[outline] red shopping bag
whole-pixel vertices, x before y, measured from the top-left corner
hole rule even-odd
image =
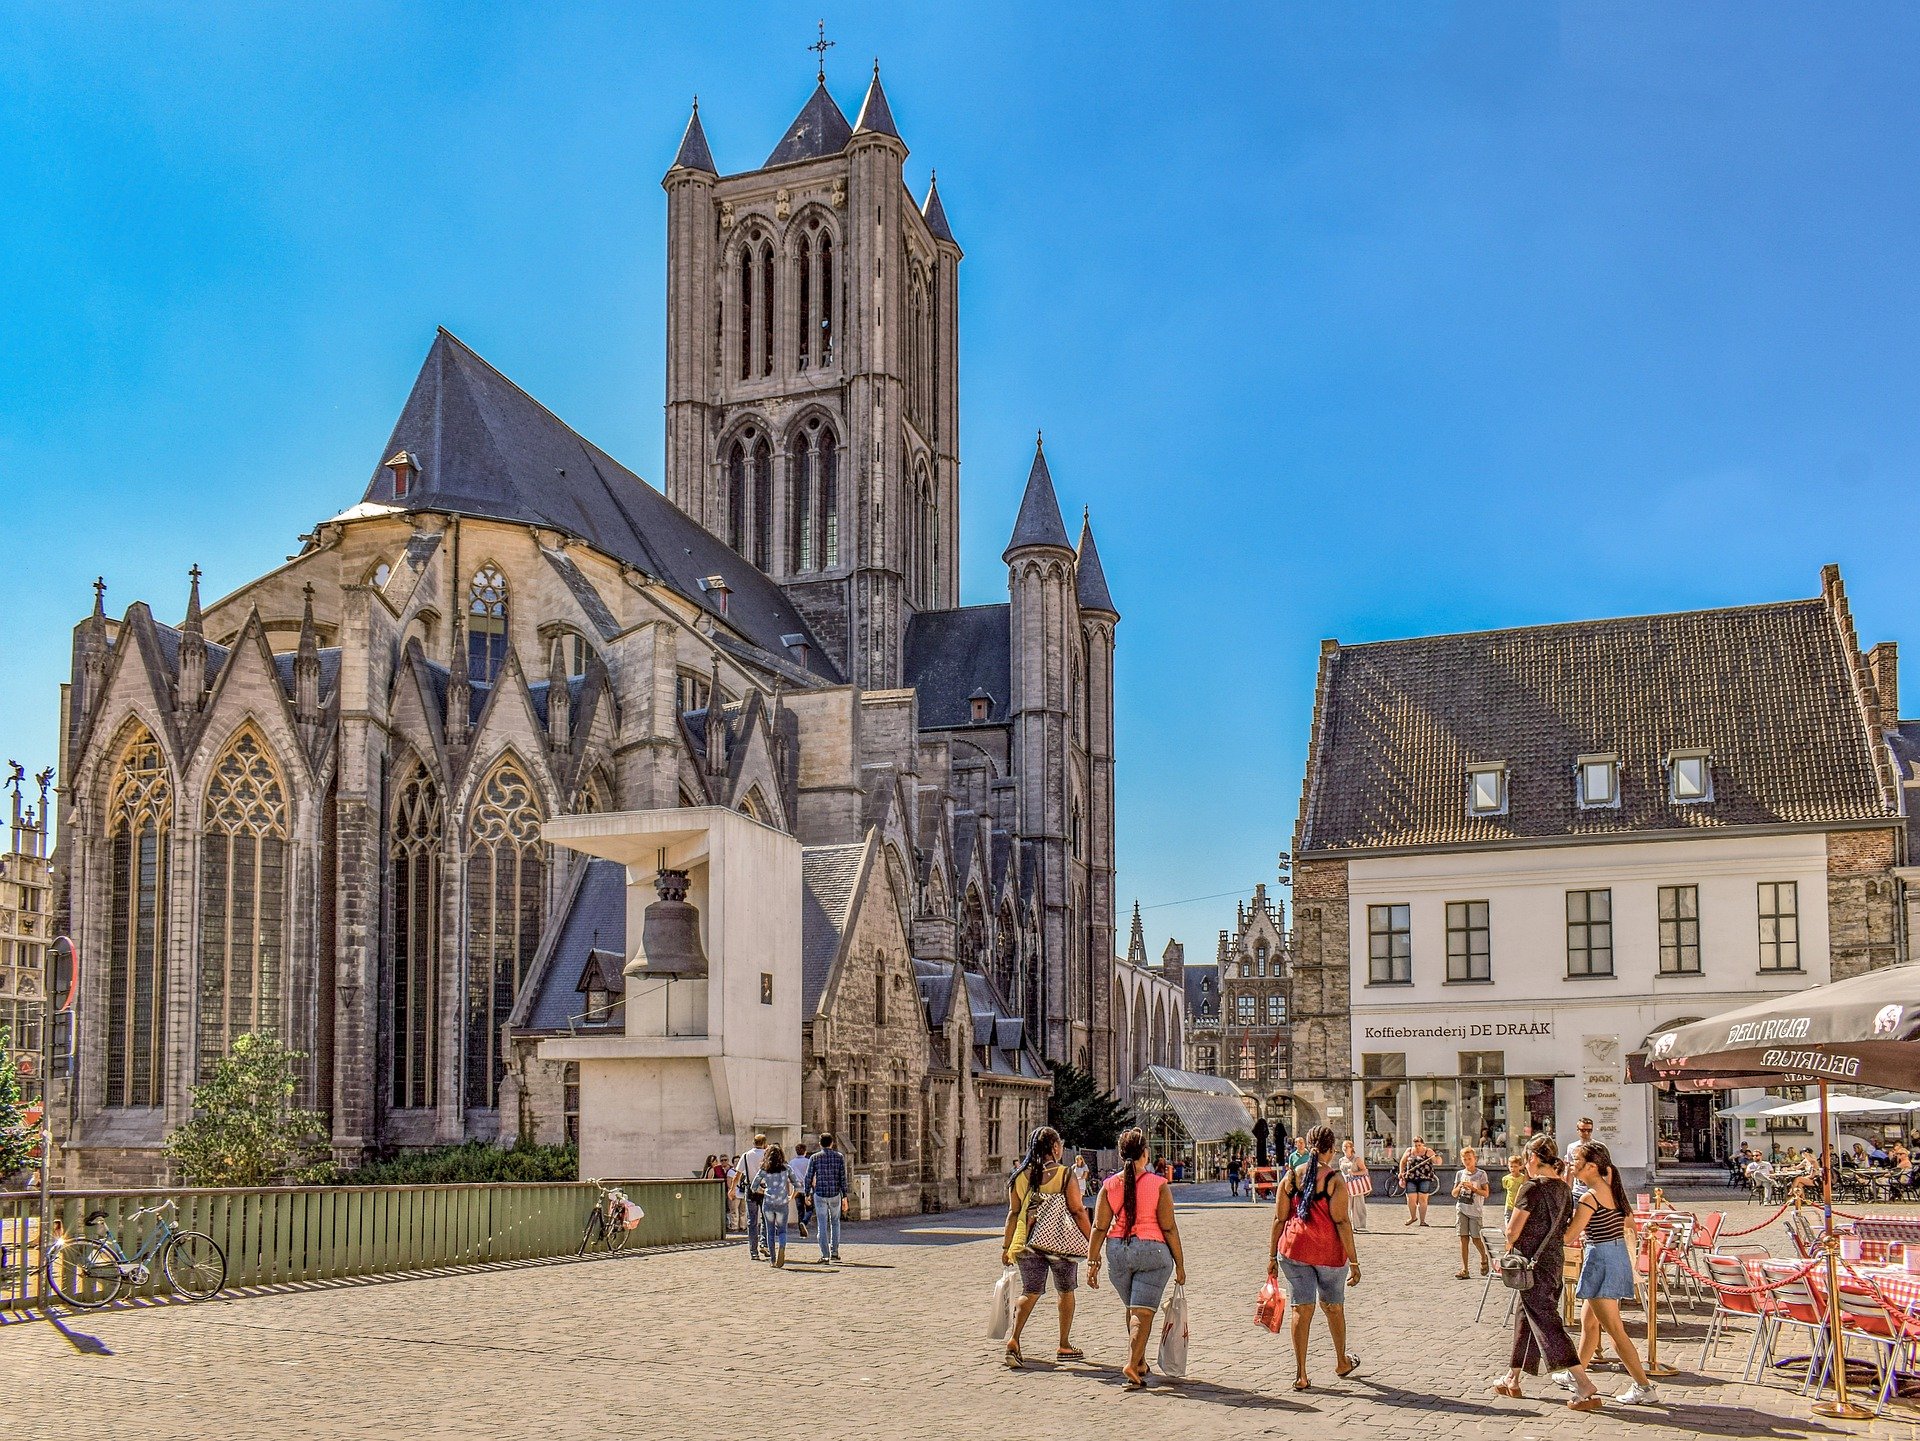
[[[1256,1320],[1271,1332],[1278,1333],[1284,1325],[1287,1300],[1285,1293],[1276,1279],[1270,1277],[1264,1282],[1260,1291],[1256,1311]]]

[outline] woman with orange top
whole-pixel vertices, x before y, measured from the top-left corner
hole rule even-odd
[[[1124,1167],[1102,1185],[1090,1245],[1088,1285],[1096,1289],[1105,1249],[1113,1287],[1126,1308],[1131,1353],[1123,1371],[1128,1390],[1140,1390],[1147,1382],[1146,1348],[1169,1276],[1184,1286],[1184,1260],[1168,1181],[1147,1165],[1145,1134],[1137,1128],[1124,1131],[1118,1141]]]

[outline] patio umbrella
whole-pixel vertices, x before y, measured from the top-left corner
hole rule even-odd
[[[1755,1004],[1675,1028],[1652,1037],[1645,1064],[1658,1077],[1688,1090],[1717,1090],[1743,1086],[1806,1083],[1818,1086],[1817,1110],[1821,1118],[1824,1237],[1829,1298],[1838,1298],[1837,1243],[1833,1233],[1829,1082],[1842,1081],[1896,1088],[1920,1087],[1920,965],[1907,965],[1870,972],[1847,980]],[[1835,1365],[1835,1398],[1815,1408],[1822,1415],[1846,1419],[1867,1419],[1871,1413],[1847,1400],[1845,1364]],[[1834,1355],[1845,1357],[1838,1304],[1830,1299]]]
[[[1717,1117],[1731,1119],[1756,1119],[1770,1114],[1773,1107],[1783,1104],[1778,1097],[1764,1095],[1731,1107],[1721,1108],[1716,1111]]]
[[[1836,1092],[1828,1097],[1827,1111],[1831,1116],[1864,1115],[1889,1112],[1902,1112],[1912,1109],[1912,1103],[1882,1098],[1858,1096]],[[1793,1117],[1814,1115],[1821,1110],[1821,1101],[1817,1098],[1788,1102],[1770,1098],[1769,1108],[1755,1114],[1771,1117]]]

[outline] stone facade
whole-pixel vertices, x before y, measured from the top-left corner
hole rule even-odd
[[[1132,1098],[1134,1083],[1150,1064],[1186,1070],[1187,996],[1184,972],[1184,952],[1171,941],[1157,965],[1149,959],[1138,903],[1134,906],[1128,953],[1116,961],[1112,1009],[1115,1040],[1120,1062],[1117,1096],[1124,1101]]]
[[[1294,914],[1291,955],[1291,1013],[1289,1018],[1292,1086],[1298,1098],[1318,1107],[1324,1120],[1327,1106],[1341,1106],[1350,1088],[1352,1067],[1347,870],[1345,861],[1296,861],[1293,886]]]
[[[1902,885],[1894,873],[1903,837],[1895,830],[1832,831],[1826,836],[1828,925],[1833,979],[1838,980],[1897,963],[1900,956]]]

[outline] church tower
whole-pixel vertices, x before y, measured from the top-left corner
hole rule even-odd
[[[957,270],[961,255],[935,187],[916,205],[902,173],[908,150],[894,123],[877,65],[857,119],[850,125],[819,73],[813,94],[761,167],[725,177],[716,170],[697,105],[663,185],[669,201],[665,488],[673,502],[779,582],[848,680],[868,689],[901,685],[903,637],[910,614],[958,604]]]

